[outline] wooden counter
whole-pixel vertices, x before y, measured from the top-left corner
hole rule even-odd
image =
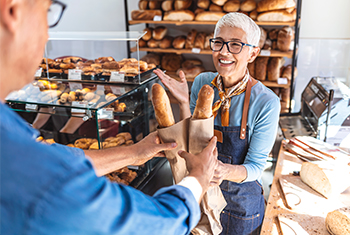
[[[285,200],[279,181],[278,181],[281,176],[287,176],[294,171],[300,171],[302,161],[294,155],[286,151],[284,151],[282,142],[280,149],[273,180],[265,212],[264,220],[262,226],[261,235],[273,235],[282,234],[281,228],[280,228],[277,216],[280,215],[287,214],[293,216],[299,216],[305,223],[309,223],[310,227],[320,228],[321,232],[317,229],[313,232],[307,234],[328,234],[325,230],[324,219],[328,212],[339,207],[339,201],[341,201],[342,205],[349,205],[350,193],[350,187],[335,200],[326,199],[320,196],[320,203],[316,202],[307,208],[299,207],[300,208],[287,209]],[[312,205],[314,209],[310,209]]]

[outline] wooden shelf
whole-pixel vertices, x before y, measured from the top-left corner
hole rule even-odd
[[[141,47],[140,46],[139,51],[143,51],[159,53],[167,53],[184,54],[204,54],[211,55],[213,51],[209,50],[200,50],[200,52],[198,53],[192,52],[192,50],[190,49],[182,49],[166,48],[168,49],[156,48]],[[269,57],[283,57],[292,58],[293,55],[293,51],[284,52],[276,50],[270,50],[270,55],[266,55]],[[129,50],[132,52],[136,52],[137,51],[137,47],[133,47]]]
[[[162,21],[144,20],[130,20],[128,25],[132,25],[145,23],[150,24],[170,24],[179,26],[184,25],[214,25],[218,22],[216,21]],[[295,21],[287,22],[261,22],[255,21],[256,24],[262,26],[293,26],[295,25]]]

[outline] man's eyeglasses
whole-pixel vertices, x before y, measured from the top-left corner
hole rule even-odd
[[[63,3],[59,1],[52,0],[52,3],[48,11],[48,24],[50,28],[51,28],[57,25],[61,18],[65,9],[66,9],[66,4]]]
[[[212,38],[213,39],[209,39],[210,43],[210,49],[213,51],[218,52],[216,51],[221,51],[224,45],[226,44],[228,51],[233,54],[239,54],[242,50],[244,45],[245,46],[255,47],[255,46],[241,42],[233,41],[228,41],[226,42],[220,39]]]

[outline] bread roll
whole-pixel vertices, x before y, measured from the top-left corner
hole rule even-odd
[[[226,0],[212,0],[213,3],[217,5],[222,6],[228,1]]]
[[[176,21],[193,21],[193,20],[195,17],[194,13],[192,11],[188,10],[179,10],[177,11],[172,11],[166,12],[165,11],[163,20]]]
[[[270,81],[277,81],[280,76],[280,70],[283,65],[285,61],[283,57],[271,57],[268,62],[267,69],[267,79]]]
[[[152,19],[156,16],[162,16],[162,11],[160,10],[133,10],[131,13],[131,18],[134,20],[154,20]]]
[[[208,8],[210,4],[210,0],[198,0],[197,2],[197,6],[202,9],[208,9]]]
[[[144,10],[148,9],[148,1],[146,0],[140,0],[138,5],[140,10]]]
[[[180,71],[183,71],[185,75],[186,79],[193,79],[199,75],[201,73],[205,71],[204,67],[196,65],[192,65],[190,66],[184,67],[177,70],[177,75],[179,76]]]
[[[293,28],[286,26],[287,27],[283,27],[280,31],[279,29],[277,41],[277,48],[281,51],[289,51],[290,49],[291,42],[294,40],[294,32]]]
[[[151,39],[147,42],[147,46],[151,48],[158,48],[160,43],[160,41],[158,40],[156,40],[152,38],[153,39]]]
[[[173,37],[169,36],[165,36],[160,42],[159,47],[164,49],[169,48],[171,48],[172,47]]]
[[[263,28],[259,26],[261,33],[259,43],[259,45],[258,45],[260,49],[262,49],[265,43],[267,37],[267,33],[266,32]]]
[[[288,13],[287,11],[283,10],[273,10],[275,11],[264,12],[259,14],[257,18],[257,21],[262,22],[287,22],[294,21],[294,17],[292,13]]]
[[[328,213],[325,221],[326,227],[330,234],[335,235],[349,235],[350,233],[350,206],[346,207],[343,207]]]
[[[165,54],[162,58],[161,67],[167,71],[170,72],[176,72],[181,66],[181,64],[183,60],[181,55],[173,54]]]
[[[210,3],[209,10],[209,11],[214,12],[222,12],[223,11],[222,7],[212,3],[211,5]]]
[[[187,35],[185,46],[186,49],[191,49],[193,48],[195,39],[197,35],[197,31],[194,29],[192,29]]]
[[[214,36],[214,35],[212,32],[210,35],[209,33],[206,37],[204,47],[205,50],[210,50],[210,44],[209,40],[213,38]]]
[[[180,35],[182,36],[179,36],[175,37],[172,43],[172,46],[177,49],[183,49],[185,45],[186,41],[186,36]]]
[[[196,15],[200,13],[205,11],[205,10],[201,8],[197,8],[194,12],[195,16]]]
[[[266,74],[268,59],[270,58],[266,57],[257,57],[255,61],[255,78],[261,81],[267,80],[266,79]]]
[[[339,165],[341,164],[335,165],[328,161],[322,162],[306,162],[302,163],[300,174],[301,180],[306,184],[327,198],[330,198],[334,196],[338,196],[342,192],[348,187],[350,186],[350,180],[349,167],[346,165]]]
[[[195,39],[194,44],[194,48],[197,48],[204,49],[205,40],[206,38],[206,34],[202,32],[200,33],[198,33]]]
[[[292,76],[292,65],[289,65],[285,66],[281,74],[281,77],[286,78],[290,81]],[[294,71],[294,79],[297,76],[298,72],[297,73],[297,69],[295,66]]]
[[[141,38],[142,39],[139,39],[138,43],[139,47],[147,47],[147,42]]]
[[[154,108],[155,114],[155,116],[160,128],[168,127],[173,125],[176,123],[175,122],[169,99],[164,89],[160,84],[156,83],[152,86],[152,103]]]
[[[153,30],[153,31],[152,35],[153,39],[158,40],[162,40],[166,34],[167,32],[167,28],[164,26],[159,26],[157,27]]]
[[[217,21],[222,18],[225,14],[224,12],[214,12],[204,11],[206,12],[202,12],[196,15],[195,20],[198,21]]]
[[[161,2],[159,1],[150,0],[148,4],[148,8],[152,10],[159,9],[161,8]]]
[[[155,53],[151,53],[147,54],[141,58],[141,60],[147,62],[149,64],[151,64],[160,65],[161,61],[161,56],[159,54]]]
[[[235,12],[239,11],[240,7],[240,3],[239,0],[230,0],[228,1],[224,4],[223,9],[226,12]]]
[[[143,40],[147,41],[151,39],[152,37],[153,32],[153,28],[149,27],[146,28],[142,31],[147,33],[143,36],[142,37]]]
[[[275,10],[284,9],[294,7],[296,6],[295,0],[263,0],[259,2],[257,6],[257,11],[259,12],[263,12]]]
[[[256,9],[256,2],[253,0],[246,0],[242,2],[240,6],[240,10],[246,12],[250,12]]]
[[[214,91],[210,86],[206,84],[200,90],[198,94],[198,98],[196,104],[196,106],[193,113],[193,118],[198,119],[206,119],[211,117],[212,115],[212,108],[214,96]]]
[[[257,20],[258,13],[255,9],[254,11],[250,12],[249,17],[255,21]]]
[[[174,0],[166,0],[164,1],[163,1],[161,6],[162,10],[166,12],[169,11],[173,10],[173,8]]]
[[[191,5],[192,4],[192,0],[175,0],[174,5],[174,9],[177,10],[184,10],[188,9]]]
[[[247,66],[250,76],[255,77],[255,61],[254,61],[250,63],[249,62]]]

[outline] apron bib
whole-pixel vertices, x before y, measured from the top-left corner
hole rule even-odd
[[[235,235],[260,234],[260,229],[264,215],[264,202],[263,189],[260,183],[257,181],[242,183],[237,183],[230,181],[224,180],[220,186],[221,189],[227,204],[222,213],[220,218],[223,229],[221,235]],[[242,116],[242,122],[241,126],[230,127],[214,126],[215,129],[222,132],[223,138],[222,143],[218,142],[217,144],[218,154],[218,159],[227,164],[240,165],[244,163],[245,157],[248,151],[248,138],[249,134],[248,127],[246,124],[252,83],[250,78],[249,78],[246,91]]]

